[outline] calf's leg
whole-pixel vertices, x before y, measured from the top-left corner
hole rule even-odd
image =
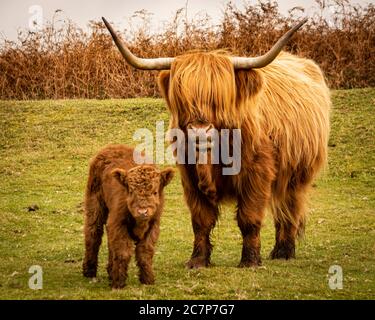
[[[139,279],[142,284],[154,284],[155,278],[152,266],[152,262],[155,251],[155,245],[158,237],[159,231],[159,227],[156,225],[154,225],[146,236],[137,244],[135,249],[137,265],[139,269]]]
[[[108,221],[108,227],[107,225],[108,235],[108,242],[111,261],[109,261],[110,268],[108,268],[109,276],[111,283],[111,287],[114,289],[120,289],[125,286],[128,272],[128,267],[131,257],[133,249],[133,242],[129,236],[125,227],[119,222]],[[111,217],[111,213],[109,216]]]
[[[85,255],[83,263],[83,275],[90,278],[95,277],[97,273],[98,255],[99,249],[102,241],[103,231],[103,226],[105,222],[105,209],[101,205],[96,195],[94,194],[86,198],[85,205],[85,221],[84,225],[85,247]]]

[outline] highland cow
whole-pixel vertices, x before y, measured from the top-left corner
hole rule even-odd
[[[303,233],[305,222],[305,197],[313,180],[326,162],[329,131],[330,93],[321,70],[313,61],[280,51],[292,36],[307,20],[302,21],[290,30],[264,55],[257,57],[235,57],[224,51],[194,52],[171,58],[142,59],[132,54],[104,18],[106,25],[125,60],[134,67],[146,70],[163,70],[159,76],[159,86],[171,113],[170,128],[179,128],[186,132],[197,120],[211,125],[216,129],[241,130],[241,168],[239,174],[225,176],[222,172],[223,162],[213,166],[178,163],[185,195],[190,210],[195,238],[191,260],[186,264],[190,268],[209,266],[212,247],[209,236],[219,216],[219,204],[226,199],[237,201],[237,221],[243,237],[242,257],[239,266],[244,267],[260,265],[260,231],[266,208],[270,208],[273,214],[276,232],[276,243],[270,255],[272,259],[289,259],[295,257],[295,243],[297,236]]]
[[[159,233],[160,218],[162,213],[164,201],[163,189],[172,180],[174,173],[170,167],[160,171],[153,165],[136,165],[133,159],[133,149],[124,145],[109,145],[100,151],[92,160],[90,166],[85,198],[85,223],[84,227],[85,241],[85,256],[83,264],[83,273],[85,277],[95,278],[97,273],[98,254],[101,243],[105,224],[108,238],[109,259],[107,269],[112,288],[121,288],[125,286],[127,275],[128,265],[135,247],[136,262],[139,268],[139,281],[144,284],[154,284],[154,277],[152,266],[152,261],[154,254],[154,249]]]

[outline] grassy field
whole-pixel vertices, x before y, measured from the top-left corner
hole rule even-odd
[[[262,248],[263,266],[257,269],[239,269],[235,267],[239,262],[241,250],[241,237],[234,218],[234,206],[225,206],[213,236],[214,249],[211,268],[189,271],[183,267],[191,252],[193,236],[188,209],[184,203],[179,176],[166,189],[166,207],[162,218],[160,238],[154,263],[157,283],[153,286],[142,286],[137,279],[137,269],[132,261],[127,287],[121,291],[112,292],[109,287],[105,267],[107,260],[106,241],[101,248],[98,283],[91,283],[80,274],[83,253],[82,202],[88,167],[88,160],[99,148],[109,143],[131,143],[135,128],[144,127],[154,130],[156,120],[164,120],[167,128],[168,115],[164,102],[157,99],[50,101],[0,102],[0,299],[283,299],[375,299],[375,88],[333,92],[332,129],[329,152],[329,167],[316,183],[311,196],[306,236],[297,246],[297,259],[290,261],[272,261],[267,258],[274,244],[274,233],[272,221],[268,215],[262,230]],[[32,290],[28,288],[29,268],[33,265],[41,265],[44,273],[42,290]],[[328,285],[330,265],[340,265],[343,270],[343,290],[331,290]],[[40,208],[35,211],[28,211],[34,204]]]

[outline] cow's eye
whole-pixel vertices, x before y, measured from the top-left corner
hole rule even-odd
[[[156,190],[154,193],[155,197],[158,193]]]

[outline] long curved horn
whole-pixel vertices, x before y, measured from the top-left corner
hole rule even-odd
[[[281,37],[271,49],[265,54],[261,56],[257,57],[233,57],[231,58],[233,65],[235,69],[242,69],[261,68],[266,66],[273,61],[298,29],[307,22],[308,18],[306,18],[300,22]]]
[[[130,50],[126,46],[120,39],[115,32],[112,27],[104,17],[102,17],[103,22],[109,31],[115,43],[122,55],[129,64],[136,68],[146,70],[167,70],[171,68],[171,65],[175,58],[162,58],[146,59],[140,58],[132,54]]]

